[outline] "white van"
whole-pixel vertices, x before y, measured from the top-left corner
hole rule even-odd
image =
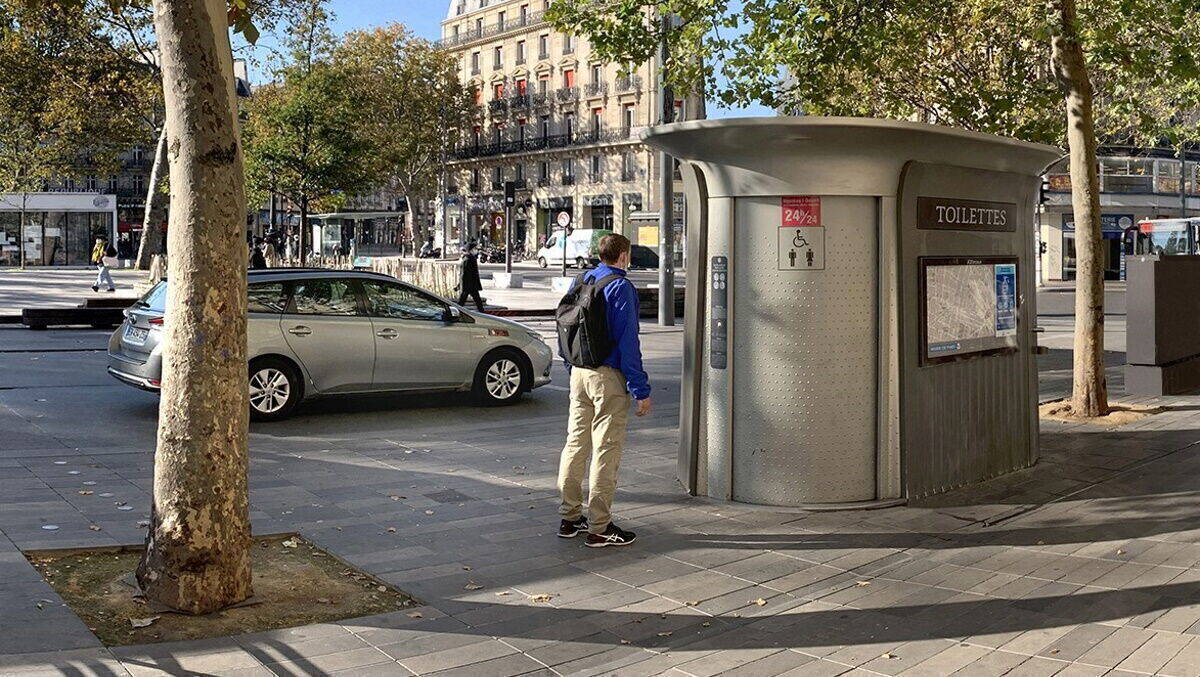
[[[567,263],[582,269],[599,262],[597,247],[600,238],[614,231],[606,229],[576,229],[565,235],[565,250]],[[555,230],[549,237],[543,247],[538,250],[537,260],[540,267],[545,268],[551,265],[562,265],[564,257],[564,230]]]

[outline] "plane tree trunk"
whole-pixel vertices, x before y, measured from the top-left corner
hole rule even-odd
[[[1052,40],[1052,56],[1060,84],[1064,92],[1077,261],[1076,269],[1075,320],[1073,355],[1073,388],[1071,400],[1072,414],[1082,417],[1096,417],[1108,413],[1108,406],[1103,354],[1104,348],[1104,312],[1103,259],[1097,167],[1093,90],[1083,49],[1079,38],[1075,0],[1057,0],[1057,29]]]
[[[145,203],[142,235],[135,265],[138,270],[149,270],[153,256],[161,251],[163,213],[162,206],[165,197],[158,188],[163,179],[163,170],[167,163],[167,132],[165,124],[160,132],[152,165]]]
[[[245,599],[251,594],[250,545],[247,480],[248,375],[246,357],[246,290],[245,201],[225,0],[154,0],[155,26],[161,51],[171,181],[168,276],[171,286],[166,310],[164,367],[154,473],[151,525],[136,578],[148,598],[191,614],[209,613]]]

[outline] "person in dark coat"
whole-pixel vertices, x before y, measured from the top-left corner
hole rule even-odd
[[[268,267],[262,250],[262,238],[256,236],[252,241],[249,253],[249,269],[264,269]]]
[[[473,298],[479,311],[484,313],[484,305],[480,293],[482,289],[478,266],[478,256],[475,243],[470,241],[463,253],[461,261],[461,270],[460,293],[458,300],[458,305],[464,305],[469,296]]]

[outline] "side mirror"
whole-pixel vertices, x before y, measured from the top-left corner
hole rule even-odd
[[[462,316],[461,311],[456,307],[448,306],[443,318],[445,322],[457,322],[461,320]]]

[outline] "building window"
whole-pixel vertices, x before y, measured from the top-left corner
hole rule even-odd
[[[515,170],[514,181],[518,183],[518,185],[524,182],[525,178],[524,164],[516,164]]]
[[[498,69],[502,67],[503,57],[503,49],[500,45],[494,48],[494,68]]]
[[[602,82],[603,74],[603,66],[599,64],[593,64],[591,67],[591,84],[599,84]]]
[[[674,121],[684,121],[686,118],[686,114],[685,101],[681,100],[676,100],[674,106]]]
[[[480,52],[473,52],[471,56],[471,70],[472,74],[480,74]]]
[[[497,30],[504,31],[506,14],[503,10],[497,13]]]
[[[471,177],[470,190],[473,192],[479,192],[480,188],[481,178],[479,169],[471,169]]]
[[[117,189],[118,183],[116,176],[110,176],[107,181],[107,188],[109,193],[115,193]]]
[[[517,91],[517,96],[524,96],[528,94],[528,84],[526,79],[523,78],[516,81]]]
[[[574,51],[574,37],[569,34],[565,34],[563,42],[563,54],[572,54]]]
[[[529,11],[529,6],[526,4],[520,6],[520,25],[524,26],[527,24]]]
[[[144,177],[139,174],[135,174],[132,181],[133,191],[138,194],[144,193],[145,189],[144,184]]]
[[[603,108],[598,107],[591,110],[591,131],[597,135],[601,130],[602,124]]]
[[[455,24],[452,28],[452,36],[456,41],[460,36],[460,25]]]
[[[635,126],[636,118],[636,111],[635,104],[627,104],[623,106],[622,115],[622,127],[627,132]]]
[[[502,99],[504,96],[504,83],[497,83],[493,85],[494,99]]]
[[[547,161],[540,161],[538,169],[538,176],[539,180],[544,182],[548,180],[550,175],[549,164]]]
[[[627,182],[635,180],[635,172],[636,170],[634,156],[632,152],[626,151],[621,154],[622,176],[622,181]]]
[[[574,159],[569,157],[562,160],[562,172],[564,183],[565,184],[574,179]]]
[[[575,71],[571,69],[563,70],[563,77],[564,87],[570,88],[575,86]]]
[[[86,191],[94,191],[98,190],[98,184],[97,177],[93,176],[87,176],[85,180]]]
[[[477,149],[480,145],[481,131],[481,126],[474,126],[472,133],[473,144]]]
[[[501,135],[502,125],[495,125],[493,128],[493,143],[498,145],[501,141]]]
[[[526,120],[520,118],[517,122],[517,138],[516,140],[522,143],[526,140]]]
[[[538,46],[539,50],[538,57],[540,59],[545,59],[549,58],[549,34],[544,34],[539,36],[538,41]]]
[[[526,58],[525,45],[526,45],[525,41],[518,41],[516,45],[516,64],[524,64]]]
[[[549,81],[549,75],[544,75],[539,77],[538,84],[538,93],[544,95],[548,93]]]
[[[503,181],[503,168],[499,166],[493,167],[493,189],[498,189],[502,187]]]
[[[482,36],[483,32],[483,19],[478,17],[475,21],[475,32],[476,36]]]
[[[544,139],[550,136],[550,115],[544,115],[540,117],[540,127],[541,137]]]
[[[574,127],[574,118],[575,116],[573,112],[566,112],[563,116],[564,133],[569,137],[573,136],[575,128]]]
[[[144,151],[141,146],[136,146],[132,148],[132,161],[135,163],[140,163],[143,161]]]

